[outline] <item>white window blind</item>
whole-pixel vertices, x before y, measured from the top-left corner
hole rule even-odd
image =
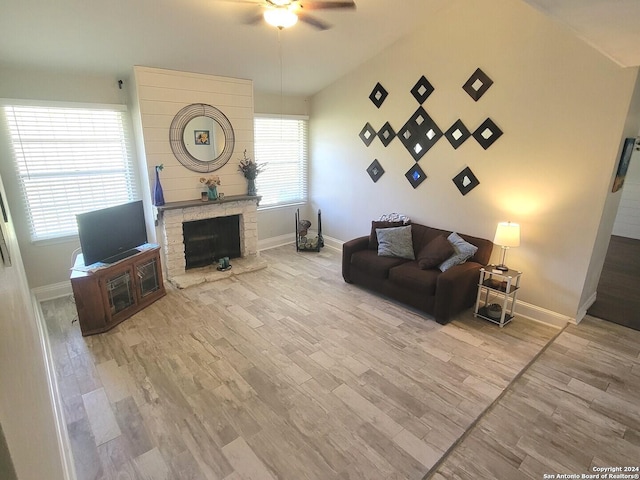
[[[256,183],[258,195],[262,196],[260,207],[267,207],[307,202],[308,122],[307,118],[282,116],[273,117],[256,116],[254,122],[254,138],[255,158],[258,163],[267,163],[266,169],[258,175]]]
[[[49,239],[77,234],[76,214],[125,203],[138,198],[128,135],[126,109],[44,106],[28,106],[6,105],[4,110],[18,175],[29,218],[32,241]]]

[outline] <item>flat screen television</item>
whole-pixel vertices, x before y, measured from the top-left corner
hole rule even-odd
[[[81,248],[85,264],[87,266],[97,262],[112,263],[137,253],[136,247],[147,243],[147,236],[143,205],[142,201],[136,201],[128,203],[76,215]]]

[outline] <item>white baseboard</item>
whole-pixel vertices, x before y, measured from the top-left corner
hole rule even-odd
[[[590,296],[587,300],[579,309],[576,317],[575,322],[577,324],[581,322],[587,314],[588,309],[595,303],[597,296],[597,291]]]
[[[49,300],[66,296],[72,294],[71,284],[70,281],[66,281],[58,283],[34,288],[31,291],[34,296],[38,302]]]
[[[517,300],[515,312],[518,316],[524,317],[530,320],[560,328],[562,328],[569,323],[575,324],[576,320],[565,315],[531,304]]]
[[[323,236],[325,242],[325,246],[337,250],[342,251],[342,247],[345,242],[329,236]]]
[[[258,240],[258,251],[279,247],[284,245],[293,244],[295,243],[295,234],[287,234],[274,237]]]
[[[46,376],[50,394],[58,445],[63,471],[64,480],[73,480],[77,479],[68,432],[65,419],[63,406],[56,377],[55,367],[51,347],[43,313],[41,307],[40,302],[34,294],[34,289],[31,296],[37,329],[45,362]],[[41,290],[48,291],[48,287],[41,287]],[[51,297],[47,299],[58,298],[56,297]],[[71,290],[69,282],[69,291]]]
[[[263,239],[258,241],[258,250],[266,250],[279,247],[284,245],[295,244],[295,236],[289,234]],[[325,246],[337,250],[342,251],[342,246],[344,242],[329,236],[323,235]],[[314,236],[316,232],[311,232],[309,236]]]

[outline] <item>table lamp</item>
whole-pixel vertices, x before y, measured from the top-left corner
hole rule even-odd
[[[512,247],[518,247],[520,244],[520,224],[509,222],[500,222],[498,225],[493,243],[501,246],[502,250],[501,263],[495,267],[497,270],[506,271],[510,269],[505,264],[506,251]]]

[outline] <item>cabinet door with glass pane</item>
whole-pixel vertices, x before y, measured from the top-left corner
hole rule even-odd
[[[140,299],[143,299],[148,296],[159,290],[161,286],[160,265],[159,267],[158,257],[154,257],[150,259],[142,262],[135,263],[135,271],[138,278],[137,283],[139,288],[138,293]]]

